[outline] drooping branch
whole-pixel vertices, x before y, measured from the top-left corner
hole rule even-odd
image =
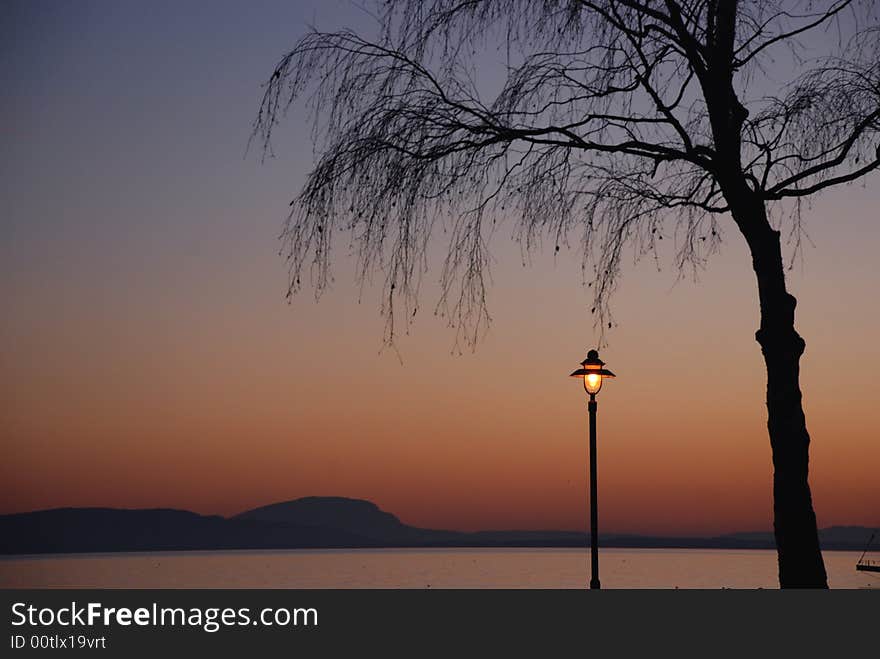
[[[759,23],[755,17],[746,12],[742,14],[742,19],[749,27],[748,36],[734,52],[736,56],[734,61],[737,68],[743,67],[771,47],[784,43],[792,43],[794,38],[830,22],[844,10],[853,5],[853,0],[838,0],[825,10],[795,15],[783,9],[776,3],[770,3],[757,9],[767,15]],[[774,31],[772,26],[783,26]]]
[[[415,314],[431,236],[443,231],[448,238],[439,308],[472,344],[488,320],[486,297],[491,239],[506,222],[526,252],[549,239],[556,249],[578,238],[598,326],[605,327],[623,249],[649,254],[672,226],[677,243],[677,266],[701,265],[718,244],[720,230],[713,217],[730,207],[719,181],[719,162],[740,159],[743,177],[766,201],[804,195],[865,175],[877,166],[872,143],[877,134],[878,80],[876,49],[868,36],[859,42],[860,57],[821,61],[780,98],[763,98],[747,111],[734,91],[734,77],[776,46],[827,24],[858,0],[832,2],[822,10],[795,15],[778,3],[728,3],[700,1],[588,0],[435,0],[417,3],[394,0],[382,4],[380,35],[372,40],[347,31],[307,34],[278,64],[266,85],[253,136],[270,154],[273,131],[291,103],[304,97],[311,106],[320,156],[290,214],[282,236],[290,270],[290,295],[311,283],[319,294],[331,279],[330,254],[339,233],[348,233],[362,282],[380,271],[385,278],[384,311],[393,341],[396,309]],[[474,71],[477,50],[498,44],[506,53],[506,68],[496,94],[484,99]],[[730,80],[721,96],[707,100],[719,75]]]
[[[810,195],[830,187],[858,179],[880,167],[880,65],[877,43],[880,32],[873,30],[856,36],[846,58],[836,58],[822,61],[793,84],[788,95],[771,101],[764,111],[755,117],[749,128],[749,140],[764,156],[754,158],[754,165],[761,168],[762,195],[770,200]]]

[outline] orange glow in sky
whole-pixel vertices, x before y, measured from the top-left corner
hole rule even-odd
[[[286,270],[275,241],[287,207],[311,161],[309,126],[294,117],[277,159],[242,158],[263,78],[313,15],[281,3],[264,13],[221,8],[212,17],[180,8],[170,24],[161,11],[115,9],[100,21],[64,19],[65,5],[20,17],[19,34],[0,65],[9,84],[0,117],[6,127],[0,177],[4,202],[0,281],[4,309],[0,323],[0,513],[66,506],[172,507],[222,515],[306,495],[336,495],[369,499],[413,526],[457,529],[584,529],[587,521],[587,397],[580,382],[568,377],[597,341],[577,253],[538,251],[525,268],[518,248],[499,230],[493,251],[490,330],[474,352],[453,353],[455,334],[433,313],[444,245],[440,236],[416,318],[396,349],[384,348],[379,286],[357,287],[345,244],[339,245],[335,285],[318,303],[307,293],[285,304]],[[772,469],[764,406],[765,372],[754,333],[758,325],[757,293],[747,250],[728,217],[721,220],[725,245],[696,283],[675,271],[672,251],[627,267],[613,305],[615,324],[599,354],[617,376],[598,394],[600,522],[607,532],[701,534],[772,528]],[[880,247],[880,176],[828,193],[803,212],[809,237],[788,276],[798,301],[797,325],[807,344],[801,379],[811,443],[811,483],[819,525],[880,525],[880,443],[877,430],[876,379],[880,368],[877,252]]]

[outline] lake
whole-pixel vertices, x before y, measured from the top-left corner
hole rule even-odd
[[[0,558],[0,588],[462,588],[583,588],[589,579],[589,554],[587,550],[571,549],[464,548],[460,549],[434,549],[223,551],[17,556]],[[600,576],[604,588],[776,588],[776,555],[774,550],[634,549],[607,548],[600,552]],[[854,570],[860,552],[826,551],[824,555],[831,588],[880,587],[879,576]]]

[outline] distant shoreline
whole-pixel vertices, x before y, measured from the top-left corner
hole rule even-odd
[[[589,551],[589,545],[582,547],[573,546],[569,547],[535,546],[528,547],[510,546],[484,546],[412,547],[289,548],[267,549],[200,549],[178,550],[147,550],[88,552],[17,554],[0,554],[0,562],[22,560],[52,560],[59,559],[132,557],[166,555],[170,556],[179,555],[195,556],[201,554],[258,554],[299,553],[304,554],[361,552],[365,553],[402,552],[431,552],[484,550],[490,552],[509,550],[513,552],[534,550]],[[691,547],[630,547],[600,546],[601,551],[615,550],[652,552],[658,551],[775,552],[775,547],[757,548]],[[823,552],[839,552],[860,553],[863,549],[825,548]]]
[[[68,508],[0,515],[0,556],[23,556],[213,551],[357,550],[482,548],[489,549],[585,548],[589,542],[588,533],[571,531],[488,531],[464,532],[411,527],[369,501],[336,497],[307,497],[253,509],[231,517],[207,516],[183,510],[164,509]],[[776,549],[772,532],[728,533],[712,537],[656,536],[629,534],[600,534],[600,547],[622,549],[720,549],[729,550]],[[819,530],[820,544],[823,550],[862,551],[866,546],[873,529],[859,526],[838,526]]]

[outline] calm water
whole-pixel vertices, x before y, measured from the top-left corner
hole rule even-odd
[[[0,559],[0,587],[189,588],[583,588],[588,581],[588,553],[583,549],[441,549],[229,551],[71,555],[47,557],[23,556]],[[602,586],[608,588],[777,588],[775,550],[602,549],[600,566]],[[854,570],[860,552],[827,552],[823,553],[832,588],[880,587],[880,577]]]

